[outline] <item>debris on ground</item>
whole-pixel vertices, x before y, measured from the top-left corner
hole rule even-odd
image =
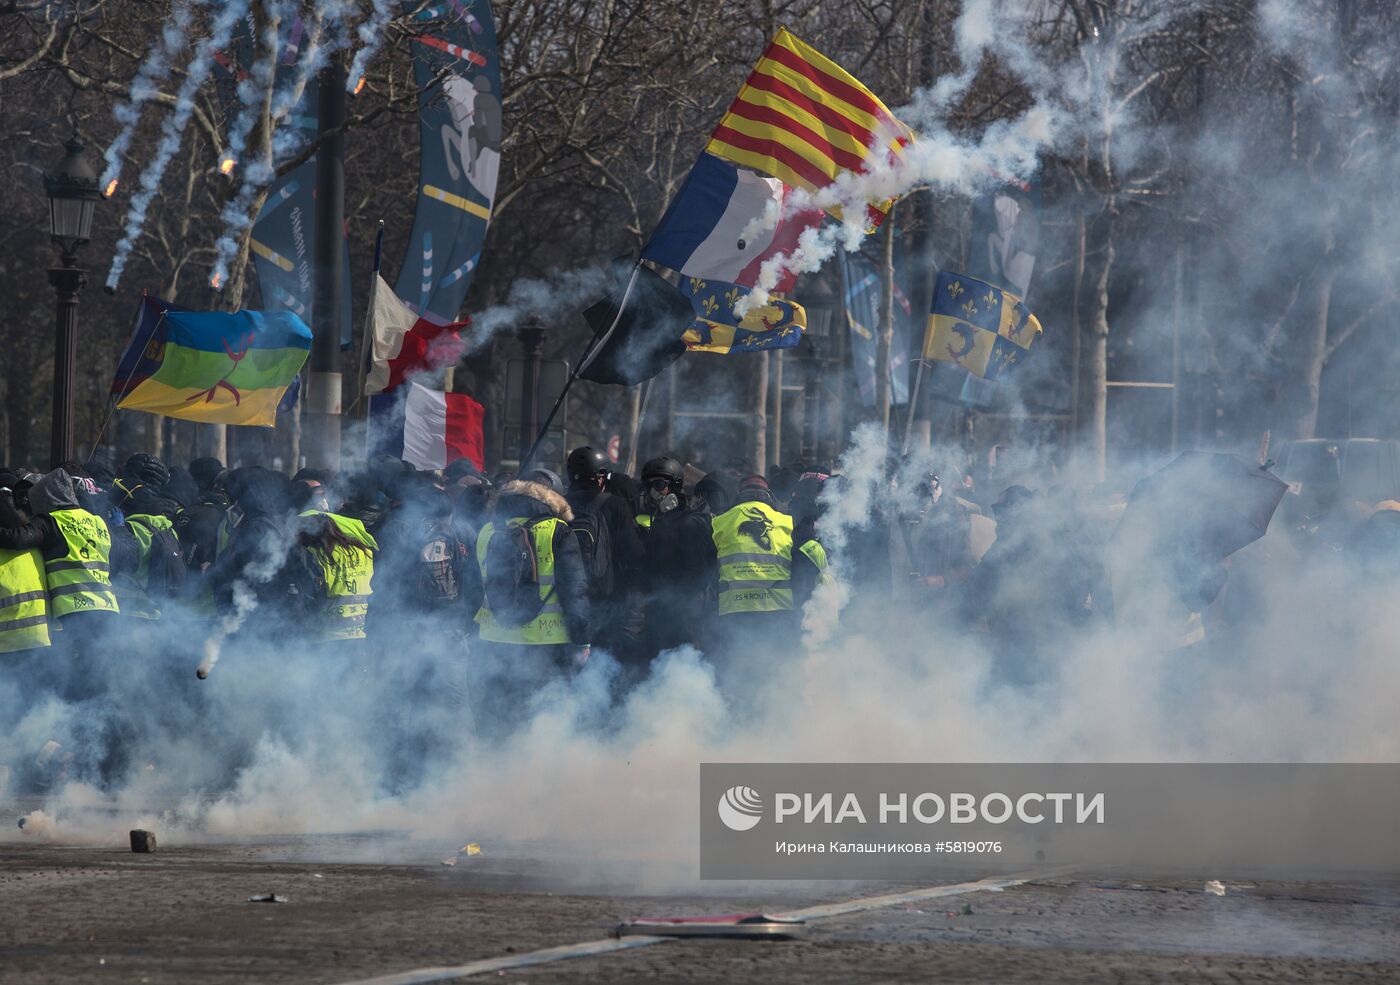
[[[248,902],[263,903],[285,903],[289,900],[285,897],[273,893],[255,895],[248,898]]]
[[[801,936],[805,928],[805,920],[771,916],[760,914],[736,914],[698,917],[670,917],[636,918],[618,925],[615,931],[616,936],[642,935],[672,937],[747,938],[773,940],[789,940]]]
[[[157,844],[154,832],[142,829],[132,829],[129,833],[131,852],[136,853],[152,853],[156,851]]]

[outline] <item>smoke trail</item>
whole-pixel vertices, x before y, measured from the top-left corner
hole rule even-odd
[[[106,164],[99,185],[109,197],[115,190],[123,169],[125,153],[129,147],[140,119],[143,105],[159,93],[159,83],[169,77],[174,55],[186,45],[195,10],[206,5],[209,0],[187,0],[174,5],[172,17],[164,26],[159,43],[153,48],[139,68],[129,90],[129,99],[114,106],[114,116],[121,127],[116,137],[103,154]]]
[[[1127,45],[1201,5],[1197,1],[1145,13],[1115,36],[1101,39],[1097,32],[1075,52],[1078,57],[1051,66],[1026,41],[1034,17],[999,0],[968,0],[954,26],[954,44],[962,63],[959,73],[944,77],[893,114],[916,131],[915,141],[899,155],[873,154],[861,173],[843,172],[832,185],[814,192],[797,188],[781,202],[783,216],[814,209],[841,214],[843,220],[806,232],[793,253],[776,255],[763,263],[755,289],[735,306],[738,316],[768,303],[769,294],[787,274],[814,272],[838,251],[857,252],[867,235],[866,203],[895,199],[923,188],[966,195],[980,194],[1010,181],[1031,179],[1039,168],[1042,156],[1062,151],[1076,138],[1114,133],[1119,155],[1130,160],[1133,154],[1130,109],[1109,98],[1115,63]],[[968,91],[986,57],[994,57],[1031,92],[1032,105],[1016,118],[992,123],[977,137],[958,136],[947,128],[949,106]],[[752,222],[744,234],[750,237],[775,226],[780,214],[775,209]],[[893,146],[897,132],[876,133],[875,147]]]
[[[370,15],[358,26],[357,35],[363,47],[355,54],[350,71],[347,76],[347,91],[355,92],[367,69],[368,63],[378,51],[386,26],[394,16],[392,0],[373,0],[373,9]]]
[[[257,194],[276,179],[275,161],[296,149],[302,138],[298,127],[283,128],[278,126],[300,102],[309,78],[325,64],[333,49],[325,45],[328,24],[340,20],[346,12],[342,3],[326,7],[326,17],[313,20],[307,29],[305,48],[290,79],[272,93],[269,118],[272,161],[247,160],[239,170],[240,180],[238,191],[225,205],[221,213],[225,228],[216,243],[216,255],[210,281],[215,287],[227,281],[229,265],[238,250],[238,235],[256,219],[250,213]],[[273,5],[263,41],[263,55],[254,65],[248,81],[240,84],[241,110],[231,131],[229,148],[224,162],[232,168],[237,165],[268,88],[274,84],[281,46],[280,22],[295,12],[295,4],[285,0]],[[288,37],[303,26],[299,21],[288,26]]]
[[[186,70],[186,75],[176,95],[176,107],[162,122],[162,135],[150,164],[141,174],[141,188],[133,198],[129,208],[123,237],[118,241],[105,286],[110,291],[115,291],[131,252],[143,229],[149,207],[158,191],[165,171],[181,144],[183,135],[195,108],[195,95],[210,73],[216,54],[228,48],[235,26],[247,14],[248,0],[230,0],[227,4],[219,8],[212,25],[210,35],[204,44],[198,47]]]

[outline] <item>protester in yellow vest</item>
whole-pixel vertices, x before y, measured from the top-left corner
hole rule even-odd
[[[479,531],[475,554],[485,588],[483,602],[476,616],[481,641],[515,647],[552,648],[548,655],[559,657],[562,663],[582,663],[590,641],[587,577],[575,534],[568,526],[574,515],[565,498],[541,483],[516,480],[505,484],[492,508],[490,521]],[[532,602],[511,597],[523,593],[537,593],[538,605]]]
[[[38,550],[6,550],[0,550],[0,654],[50,646],[47,593],[42,556]]]
[[[792,516],[775,509],[766,479],[753,474],[741,482],[734,507],[713,518],[711,528],[718,570],[717,613],[721,626],[732,619],[757,617],[766,620],[783,613],[791,626],[796,624],[795,613],[825,569],[825,552],[815,540],[808,537],[799,546],[794,540]],[[794,598],[794,580],[804,587],[803,598]]]
[[[317,580],[322,592],[322,618],[318,628],[318,638],[327,641],[366,639],[365,624],[372,592],[371,583],[374,571],[374,557],[379,545],[359,519],[319,510],[307,510],[299,514],[304,525],[300,539],[317,568]]]
[[[64,469],[56,469],[39,478],[28,492],[28,506],[33,518],[26,522],[8,497],[0,497],[0,549],[27,551],[35,548],[42,554],[49,601],[49,613],[58,620],[68,620],[74,617],[104,619],[119,610],[109,577],[110,535],[104,520],[80,506],[73,478]],[[76,624],[63,629],[76,630]]]
[[[109,580],[110,538],[105,520],[80,506],[74,479],[63,469],[56,469],[37,479],[29,490],[23,504],[17,504],[7,495],[0,494],[0,551],[37,551],[42,559],[49,626],[63,630],[51,639],[63,649],[52,661],[45,661],[45,675],[55,693],[66,701],[83,701],[101,694],[106,686],[102,664],[110,654],[105,635],[115,629],[119,608]],[[26,522],[16,505],[24,505],[32,516]],[[31,573],[27,581],[33,591],[34,580]]]

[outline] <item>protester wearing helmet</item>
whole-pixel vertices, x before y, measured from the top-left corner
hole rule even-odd
[[[642,469],[642,512],[637,517],[636,524],[644,529],[650,528],[656,517],[679,507],[684,484],[684,471],[680,461],[668,455],[647,460]]]
[[[648,461],[643,468],[644,498],[657,512],[647,515],[649,522],[644,540],[647,599],[646,603],[647,649],[651,655],[686,644],[699,646],[712,600],[711,587],[715,581],[714,553],[711,541],[711,509],[704,498],[686,494],[683,488],[684,469],[676,459],[665,456]]]
[[[590,580],[590,596],[594,614],[595,642],[626,665],[638,661],[641,626],[641,606],[637,588],[642,556],[642,545],[632,513],[624,500],[605,489],[612,472],[611,463],[600,450],[582,445],[570,452],[566,463],[569,485],[566,500],[574,515],[572,524]]]

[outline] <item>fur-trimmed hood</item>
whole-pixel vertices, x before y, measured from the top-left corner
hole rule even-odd
[[[500,517],[536,517],[553,516],[566,522],[572,521],[574,517],[572,510],[563,496],[541,483],[519,480],[514,480],[501,487],[492,506],[492,515]]]

